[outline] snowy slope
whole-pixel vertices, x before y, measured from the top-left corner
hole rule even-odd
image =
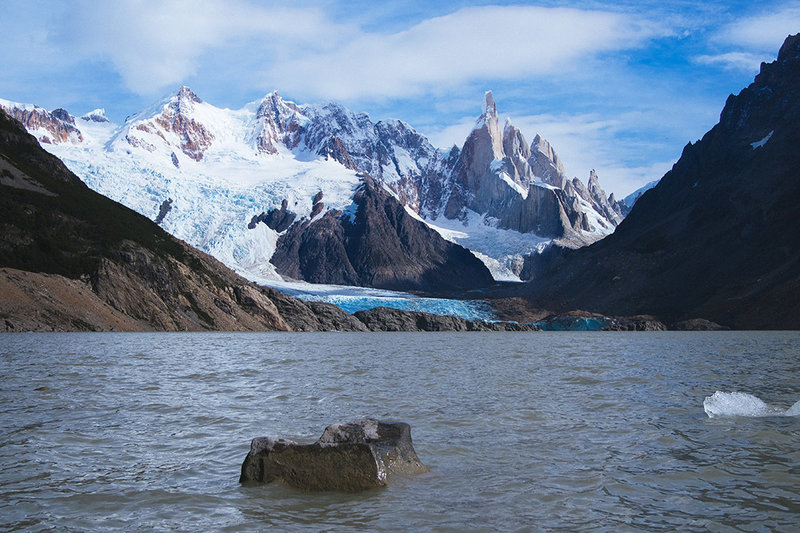
[[[627,196],[623,200],[624,204],[629,208],[632,208],[641,195],[658,184],[659,180],[655,180],[648,183],[642,187],[636,190]]]
[[[83,135],[83,143],[44,144],[51,153],[60,158],[93,189],[128,206],[151,219],[157,216],[161,203],[171,198],[171,208],[161,224],[167,231],[209,253],[249,279],[263,282],[280,279],[270,262],[278,235],[262,223],[251,230],[246,227],[253,216],[279,205],[286,198],[292,210],[301,214],[310,214],[313,195],[323,190],[326,206],[341,209],[349,205],[359,181],[355,171],[347,169],[335,161],[313,156],[302,150],[291,151],[282,146],[278,153],[266,156],[246,142],[255,117],[251,105],[237,111],[222,110],[204,102],[191,102],[193,108],[180,110],[214,136],[199,162],[181,149],[185,143],[184,132],[159,127],[158,123],[169,106],[176,104],[178,97],[171,97],[129,119],[122,127],[106,122],[79,119],[75,122]]]

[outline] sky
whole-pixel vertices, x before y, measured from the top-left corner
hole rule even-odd
[[[186,85],[212,105],[236,110],[276,89],[284,98],[300,103],[340,102],[352,110],[367,112],[373,121],[395,117],[407,122],[441,148],[462,145],[480,113],[485,91],[492,90],[501,119],[509,117],[530,142],[538,132],[551,143],[570,175],[586,180],[595,168],[606,191],[621,197],[664,174],[678,158],[684,146],[701,138],[718,120],[726,99],[751,83],[762,61],[771,62],[787,35],[800,32],[800,0],[706,2],[658,0],[603,2],[587,0],[526,2],[465,0],[458,1],[298,0],[291,2],[243,0],[118,0],[107,2],[88,0],[3,0],[0,13],[0,98],[53,109],[61,106],[77,116],[100,107],[117,123]]]

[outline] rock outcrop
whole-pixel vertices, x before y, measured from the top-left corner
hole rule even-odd
[[[34,132],[39,142],[47,144],[53,143],[76,142],[83,142],[83,136],[75,124],[75,120],[66,110],[59,108],[50,112],[37,106],[26,106],[18,107],[11,105],[4,105],[0,102],[0,108],[23,125],[30,132]]]
[[[248,229],[255,229],[258,223],[262,222],[272,229],[279,233],[284,231],[289,228],[296,218],[296,213],[288,210],[288,201],[284,198],[280,209],[271,209],[267,212],[263,212],[259,215],[253,217],[248,225]]]
[[[618,317],[610,319],[610,323],[603,329],[607,331],[665,331],[669,328],[656,318],[648,315],[642,315],[630,317]]]
[[[256,482],[265,483],[280,481],[292,487],[307,491],[333,491],[356,492],[386,486],[388,478],[393,475],[412,475],[428,472],[417,456],[412,443],[410,425],[400,422],[384,422],[368,418],[344,424],[334,424],[327,427],[320,438],[314,444],[300,444],[289,440],[264,437],[252,439],[250,450],[242,465],[240,483]]]
[[[644,193],[612,235],[582,250],[551,250],[547,259],[531,266],[532,281],[523,289],[531,308],[550,307],[556,311],[580,308],[608,315],[652,315],[669,324],[700,317],[724,326],[746,329],[800,329],[800,230],[797,224],[797,200],[800,196],[800,34],[786,39],[775,62],[763,64],[752,85],[729,97],[718,122],[700,141],[686,146],[675,166],[651,189]]]
[[[683,331],[721,331],[731,329],[726,327],[705,319],[699,319],[695,318],[682,321],[675,323],[670,326],[670,330]]]
[[[418,290],[432,293],[450,290],[483,287],[493,284],[493,279],[483,263],[467,250],[442,238],[425,224],[411,216],[401,204],[370,177],[364,176],[362,185],[353,197],[354,209],[348,213],[332,210],[315,219],[305,219],[295,223],[278,240],[276,250],[271,261],[282,275],[292,278],[317,283],[368,286],[396,290]]]
[[[159,211],[154,221],[157,224],[161,224],[166,216],[172,208],[172,204],[173,202],[172,198],[168,198],[161,203],[159,207]]]

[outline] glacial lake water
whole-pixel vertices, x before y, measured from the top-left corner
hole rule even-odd
[[[631,333],[617,332],[580,333],[542,332],[537,333],[369,334],[324,333],[294,334],[0,334],[0,531],[172,530],[177,531],[341,530],[512,531],[566,530],[795,531],[800,527],[800,419],[786,412],[800,399],[800,332]],[[241,486],[237,480],[252,437],[268,435],[314,442],[327,424],[367,416],[410,423],[416,451],[431,472],[416,477],[392,479],[388,488],[356,494],[306,493],[279,485]],[[716,416],[707,416],[703,400],[719,391]],[[767,411],[752,406],[766,401]]]

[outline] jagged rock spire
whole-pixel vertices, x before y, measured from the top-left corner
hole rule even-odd
[[[482,115],[486,117],[493,116],[497,117],[497,111],[495,102],[491,90],[485,92],[484,98],[484,102],[482,108]]]
[[[531,156],[530,163],[534,174],[544,182],[555,187],[564,188],[568,180],[566,174],[563,164],[553,148],[547,140],[537,133],[532,142],[530,148]]]

